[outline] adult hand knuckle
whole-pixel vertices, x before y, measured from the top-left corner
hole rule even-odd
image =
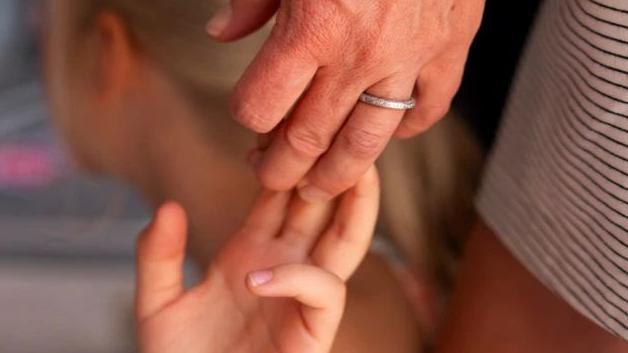
[[[287,129],[285,138],[288,144],[291,148],[307,157],[317,157],[323,154],[329,147],[328,138],[325,137],[322,132],[316,130],[316,129],[307,127],[297,128]]]
[[[380,45],[373,45],[373,42],[366,40],[363,42],[354,43],[351,51],[345,53],[347,59],[354,63],[359,64],[357,69],[362,70],[367,72],[372,70],[375,71],[379,69],[384,65],[387,65],[390,57],[388,49]]]
[[[345,34],[346,21],[344,15],[337,4],[333,1],[294,1],[289,18],[284,26],[284,36],[291,41],[291,46],[301,48],[311,53],[314,57],[319,58],[330,49],[334,48]]]
[[[365,128],[357,128],[349,131],[346,136],[344,143],[347,150],[351,155],[360,159],[370,159],[378,155],[385,140],[381,133]]]

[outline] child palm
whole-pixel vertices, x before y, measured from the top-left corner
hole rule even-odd
[[[167,204],[160,209],[153,223],[141,236],[138,245],[137,317],[141,351],[147,353],[193,352],[206,353],[243,352],[276,353],[324,353],[330,351],[344,308],[345,282],[358,266],[367,251],[377,216],[379,190],[376,173],[374,169],[355,187],[346,193],[338,203],[307,204],[291,193],[263,192],[243,226],[221,250],[200,283],[190,290],[184,290],[182,279],[186,228],[185,212],[175,204]]]

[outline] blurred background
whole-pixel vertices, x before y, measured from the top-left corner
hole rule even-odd
[[[133,250],[134,236],[148,221],[148,212],[137,196],[124,186],[82,175],[76,172],[51,128],[43,95],[38,56],[40,21],[35,0],[0,0],[0,352],[25,353],[132,352],[132,320]],[[471,54],[466,78],[455,105],[475,131],[487,150],[493,142],[501,111],[527,34],[539,1],[530,0],[519,2],[488,1],[484,26]]]
[[[38,3],[27,0],[0,0],[0,352],[23,353],[133,352],[132,302],[134,234],[147,222],[147,213],[137,197],[121,185],[80,175],[74,169],[54,135],[48,120],[38,67]]]

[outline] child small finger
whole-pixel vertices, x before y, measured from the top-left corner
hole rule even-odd
[[[343,195],[331,225],[317,244],[311,256],[313,263],[345,280],[349,278],[356,270],[366,254],[372,239],[378,217],[380,193],[379,178],[375,167],[372,167],[356,186],[348,191]]]
[[[251,292],[259,297],[280,298],[291,298],[302,304],[302,317],[304,321],[304,326],[312,336],[320,342],[331,344],[334,335],[340,323],[344,309],[346,290],[344,282],[337,276],[315,266],[299,264],[292,264],[250,273],[247,277],[247,285]]]

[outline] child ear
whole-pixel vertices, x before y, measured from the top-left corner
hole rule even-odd
[[[104,11],[97,16],[95,23],[96,57],[96,68],[95,76],[99,99],[104,104],[117,103],[125,93],[132,82],[133,78],[136,73],[135,53],[133,48],[130,34],[122,18],[116,13],[109,11]]]

